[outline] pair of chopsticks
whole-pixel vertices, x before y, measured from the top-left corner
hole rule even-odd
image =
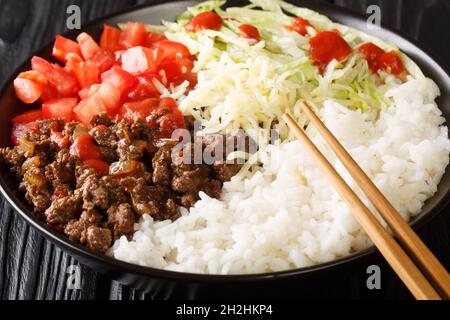
[[[291,129],[309,152],[323,172],[329,179],[338,193],[347,204],[360,224],[387,261],[416,299],[450,299],[450,277],[447,271],[406,222],[401,217],[396,210],[318,117],[306,103],[302,102],[301,106],[303,111],[339,159],[391,229],[396,239],[391,236],[343,179],[289,114],[284,114],[283,118]]]

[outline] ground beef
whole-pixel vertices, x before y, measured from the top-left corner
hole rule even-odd
[[[49,189],[49,183],[45,177],[42,168],[32,166],[23,174],[23,179],[19,186],[19,190],[24,191],[25,193],[25,197],[33,206],[35,212],[38,213],[44,212],[51,204],[51,193]]]
[[[48,180],[52,183],[55,188],[62,184],[70,185],[74,185],[75,181],[75,176],[74,172],[75,168],[75,159],[69,155],[68,149],[61,149],[58,153],[56,157],[55,161],[46,166],[45,171],[45,175]]]
[[[172,151],[178,142],[159,138],[163,132],[148,127],[146,121],[139,119],[131,123],[124,120],[110,120],[105,114],[93,117],[89,128],[75,122],[64,124],[60,121],[51,120],[37,121],[35,130],[27,132],[18,147],[0,149],[0,162],[7,164],[20,180],[19,190],[25,192],[25,197],[33,207],[35,212],[40,214],[53,229],[63,233],[71,240],[79,243],[96,252],[106,252],[114,240],[124,235],[130,237],[133,233],[134,224],[143,214],[148,214],[156,220],[174,220],[180,217],[180,206],[191,208],[199,198],[199,192],[204,192],[212,197],[219,198],[223,182],[227,181],[240,169],[240,165],[233,163],[194,163],[193,144],[188,144],[172,158]],[[100,151],[101,159],[110,167],[105,170],[80,159],[67,148],[61,148],[49,138],[53,130],[69,138],[71,144],[79,135],[90,134]],[[218,147],[220,139],[207,137],[206,142],[198,144],[202,152],[209,146],[211,154],[221,154]],[[194,125],[188,120],[189,128]],[[162,115],[155,115],[155,119]]]
[[[90,134],[94,139],[96,143],[100,146],[107,147],[114,149],[117,145],[117,137],[116,135],[111,128],[106,126],[102,124],[95,126],[91,131],[90,129]]]
[[[154,184],[164,185],[166,186],[170,185],[172,177],[172,173],[171,164],[172,163],[171,154],[172,148],[164,146],[158,150],[152,160],[153,172],[152,180]]]
[[[84,210],[81,215],[79,219],[73,219],[68,222],[64,229],[64,232],[69,239],[76,242],[80,242],[82,244],[86,244],[87,229],[91,226],[95,226],[99,225],[102,221],[103,217],[101,213],[94,209]]]
[[[110,164],[117,161],[119,159],[116,152],[113,148],[105,146],[100,146],[100,150],[102,157],[103,160]]]
[[[143,140],[130,140],[123,138],[118,141],[116,151],[118,156],[120,160],[139,160],[143,158],[144,152],[147,147],[147,142]]]
[[[174,191],[181,194],[187,194],[186,196],[182,195],[181,197],[182,205],[191,204],[189,207],[193,205],[198,198],[199,191],[202,191],[214,198],[218,198],[220,195],[222,184],[219,180],[215,179],[210,166],[203,164],[195,164],[194,144],[192,144],[184,149],[184,152],[174,156],[171,162],[171,168],[173,172],[173,177],[171,182],[171,186]],[[186,154],[190,154],[190,161],[187,161]]]
[[[115,206],[110,207],[107,212],[108,216],[108,225],[112,227],[114,232],[114,238],[116,239],[123,235],[131,235],[133,231],[133,228],[135,220],[135,214],[130,204],[126,203],[122,203],[121,205]]]
[[[66,124],[62,132],[63,135],[67,136],[72,137],[74,132],[76,128],[79,124],[76,122],[71,122]],[[73,140],[71,137],[71,142],[73,142]]]
[[[173,205],[174,203],[173,198],[174,196],[170,189],[166,187],[157,185],[147,185],[146,181],[142,178],[140,178],[135,181],[135,185],[130,193],[134,211],[139,215],[148,214],[156,220],[164,220],[169,219],[174,220],[179,217],[179,211],[178,207]]]
[[[80,214],[82,206],[81,196],[76,195],[72,194],[64,197],[55,199],[51,204],[49,208],[45,212],[45,217],[47,222],[51,224],[67,224],[71,220],[77,218]]]
[[[88,226],[86,233],[86,245],[89,250],[96,252],[104,253],[108,250],[112,243],[112,234],[110,229],[101,227],[93,226]]]
[[[216,178],[223,182],[228,181],[239,172],[242,167],[242,165],[234,163],[229,164],[221,162],[216,162],[213,164],[213,168]]]
[[[80,188],[83,200],[83,208],[86,209],[97,207],[101,209],[106,210],[112,205],[118,203],[127,202],[128,199],[125,192],[125,189],[118,184],[118,182],[109,176],[104,176],[100,178],[96,175],[90,175],[84,180],[83,184]]]
[[[19,176],[21,175],[21,167],[23,163],[27,158],[25,157],[24,153],[21,149],[17,147],[12,149],[7,147],[8,148],[0,148],[0,162],[8,164],[10,166],[10,170],[15,173]]]
[[[36,127],[39,132],[43,135],[48,136],[50,136],[51,130],[57,131],[61,132],[64,128],[64,122],[61,120],[54,119],[50,119],[48,120],[42,120],[36,121]]]
[[[90,122],[91,126],[94,127],[99,125],[103,125],[107,127],[113,125],[113,121],[104,113],[102,113],[98,115],[93,116]]]

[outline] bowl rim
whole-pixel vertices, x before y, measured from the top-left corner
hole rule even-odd
[[[208,274],[173,271],[139,265],[119,260],[104,254],[92,252],[77,243],[71,241],[66,237],[54,231],[33,213],[21,199],[13,200],[18,196],[7,186],[4,175],[0,175],[0,192],[19,215],[48,240],[60,248],[75,256],[75,260],[81,260],[83,264],[90,264],[83,262],[89,260],[98,265],[107,266],[104,271],[96,268],[100,273],[113,269],[124,273],[159,279],[196,282],[217,282],[244,281],[251,282],[265,280],[284,279],[290,277],[315,273],[335,267],[349,264],[375,254],[377,250],[373,245],[365,249],[340,258],[310,266],[274,272],[241,274]],[[95,18],[82,25],[80,29],[68,30],[60,35],[71,37],[90,27],[97,25],[117,16],[152,7],[183,2],[198,3],[202,1],[158,0],[154,2],[129,7]],[[445,61],[422,43],[394,27],[381,23],[381,31],[390,32],[402,38],[426,54],[450,78],[450,70]],[[332,11],[336,14],[363,21],[366,17],[362,14],[355,11],[322,1],[300,0],[286,0],[290,2],[297,2],[297,5],[314,10],[320,13],[320,9]],[[450,202],[450,189],[437,204],[426,214],[418,219],[414,219],[410,224],[413,229],[418,230],[442,212]],[[0,96],[3,96],[5,92],[19,72],[29,65],[32,56],[41,54],[48,50],[52,47],[54,40],[41,46],[30,54],[23,62],[19,64],[0,86]],[[231,4],[236,1],[227,1]]]

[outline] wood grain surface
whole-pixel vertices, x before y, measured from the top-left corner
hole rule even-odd
[[[62,299],[66,300],[97,299],[115,299],[132,300],[151,299],[148,295],[123,285],[78,263],[75,259],[43,238],[20,217],[2,197],[0,200],[0,299]],[[18,64],[24,61],[32,52],[53,39],[56,34],[66,31],[66,8],[73,3],[81,7],[83,23],[137,4],[148,3],[153,1],[138,0],[0,0],[0,83],[4,82]],[[450,1],[443,0],[328,0],[338,5],[366,14],[367,5],[378,4],[382,10],[382,23],[399,29],[432,48],[437,55],[450,62],[450,33],[446,32],[450,26]],[[366,271],[367,265],[356,265],[347,279],[335,279],[332,275],[317,283],[325,298],[410,299],[410,295],[393,272],[379,256],[375,255],[372,260],[382,269],[382,290],[368,290],[365,285],[367,277]],[[446,268],[450,269],[450,208],[421,230],[420,236],[442,262]],[[76,266],[80,272],[81,278],[79,290],[68,287],[68,266]],[[308,291],[308,287],[299,290]]]

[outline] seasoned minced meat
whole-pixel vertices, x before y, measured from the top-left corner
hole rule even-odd
[[[21,167],[26,158],[23,151],[20,149],[16,147],[12,149],[7,147],[8,148],[0,148],[0,162],[2,162],[6,163],[10,166],[10,170],[18,175],[22,174],[21,173]]]
[[[111,120],[103,114],[93,117],[89,129],[76,122],[64,124],[57,120],[36,121],[36,130],[31,130],[25,134],[20,146],[0,149],[0,162],[6,163],[21,181],[19,187],[36,212],[58,232],[63,232],[70,240],[78,242],[95,252],[106,252],[114,241],[123,235],[132,237],[134,224],[144,214],[149,214],[156,220],[174,220],[181,216],[179,206],[193,207],[201,191],[215,198],[219,197],[223,182],[228,180],[240,169],[240,165],[215,162],[214,164],[182,163],[184,151],[172,159],[172,148],[176,145],[176,141],[159,140],[160,130],[147,127],[146,121],[139,119],[133,123],[123,120]],[[93,162],[80,159],[79,155],[69,147],[61,148],[49,138],[54,130],[73,143],[78,136],[89,134],[100,152],[100,158]],[[215,154],[220,139],[208,138],[206,143],[200,144],[201,151],[209,146]],[[187,151],[193,148],[193,144],[185,146]]]
[[[87,248],[95,252],[105,253],[108,250],[112,243],[112,234],[110,229],[101,227],[93,226],[88,226],[86,233],[86,244]]]
[[[96,143],[100,146],[108,147],[114,149],[117,145],[117,137],[113,130],[105,125],[101,124],[99,124],[92,129],[90,130],[90,134],[94,139]]]
[[[55,199],[50,206],[45,212],[44,214],[47,222],[51,224],[67,224],[69,221],[78,217],[81,211],[82,205],[81,196],[72,194],[64,197]]]
[[[106,210],[112,205],[116,203],[121,203],[129,201],[124,188],[120,186],[116,180],[109,176],[105,176],[100,178],[96,175],[90,175],[84,180],[83,184],[80,188],[83,200],[83,208],[86,209],[97,207],[101,209]]]
[[[130,193],[134,211],[139,215],[148,214],[158,220],[164,220],[169,219],[174,220],[179,217],[179,211],[178,207],[173,205],[172,193],[169,188],[162,186],[148,186],[143,178],[137,179],[133,188]]]
[[[88,210],[84,210],[81,215],[79,219],[73,219],[69,221],[65,227],[64,232],[70,240],[78,242],[82,244],[86,244],[86,239],[87,229],[91,226],[96,226],[100,224],[103,219],[103,215],[93,208]]]
[[[213,168],[216,178],[223,182],[224,182],[228,181],[240,171],[242,167],[242,165],[234,163],[229,164],[220,162],[216,162],[213,164]]]
[[[152,177],[154,184],[158,184],[167,186],[171,184],[172,175],[171,162],[172,164],[171,154],[172,148],[164,146],[158,150],[152,160],[153,171],[153,175]]]
[[[110,207],[107,212],[108,214],[108,224],[113,228],[114,234],[114,238],[116,239],[123,235],[131,235],[133,231],[133,228],[135,220],[135,214],[130,204],[126,203],[122,203],[121,205],[115,206]]]

